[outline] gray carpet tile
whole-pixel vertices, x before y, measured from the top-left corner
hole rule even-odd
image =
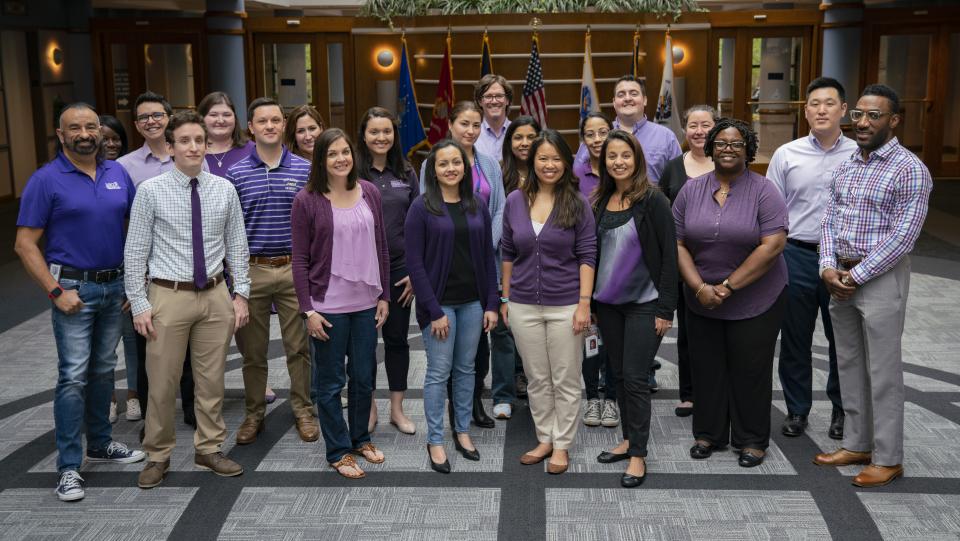
[[[651,429],[647,460],[649,471],[656,473],[775,475],[795,475],[796,471],[772,440],[763,464],[754,468],[742,468],[737,463],[738,455],[730,451],[719,451],[707,460],[695,460],[690,457],[689,449],[693,444],[691,417],[681,418],[675,416],[674,409],[676,402],[672,400],[652,400],[653,410],[651,421]],[[611,449],[622,441],[622,428],[590,427],[580,424],[575,444],[570,453],[570,471],[578,473],[622,473],[626,463],[602,464],[597,462],[596,457],[600,452]]]
[[[57,501],[52,486],[48,489],[10,489],[0,493],[0,539],[60,539],[100,541],[142,539],[166,539],[198,489],[190,487],[161,487],[146,491],[134,487],[122,488],[110,488],[86,487],[86,498],[79,502],[67,504]]]
[[[392,471],[431,472],[426,450],[426,423],[421,400],[405,400],[405,413],[418,427],[415,435],[402,434],[389,424],[389,399],[377,399],[381,422],[371,437],[373,443],[384,452],[386,460],[381,464],[361,463],[365,471]],[[327,471],[335,475],[328,465],[325,456],[325,448],[322,437],[317,443],[304,443],[299,439],[295,427],[291,427],[258,465],[257,471]],[[471,426],[469,433],[481,456],[480,462],[465,460],[455,451],[445,411],[444,416],[445,429],[444,438],[446,451],[454,472],[499,472],[503,470],[503,451],[506,434],[506,422],[497,422],[495,429],[481,429]],[[489,412],[492,406],[490,400],[483,400]]]
[[[4,419],[0,420],[0,434],[4,434],[4,438],[0,438],[0,461],[18,449],[55,428],[53,413],[53,404],[51,402],[28,409]]]
[[[878,493],[860,492],[859,497],[876,523],[885,540],[913,540],[920,541],[943,540],[960,540],[960,495]]]
[[[628,491],[613,489],[546,489],[547,540],[601,541],[628,539],[661,540],[697,540],[701,539],[754,540],[782,539],[799,540],[830,538],[829,531],[810,493],[800,491],[696,490],[670,490],[644,489]]]
[[[453,540],[496,540],[501,491],[494,489],[412,488],[359,488],[296,488],[292,489],[244,488],[224,524],[219,537],[223,540],[267,539],[301,540],[320,539],[332,541],[376,540],[393,541]]]

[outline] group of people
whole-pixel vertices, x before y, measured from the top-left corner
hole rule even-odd
[[[657,350],[676,319],[680,393],[675,415],[692,417],[692,459],[703,459],[731,444],[744,468],[762,464],[770,440],[773,356],[780,335],[780,376],[788,412],[781,430],[789,437],[803,434],[812,402],[812,341],[818,311],[830,346],[831,438],[843,440],[840,449],[814,458],[821,465],[866,464],[854,484],[877,487],[902,475],[903,389],[900,346],[910,275],[908,254],[920,232],[932,184],[928,170],[893,136],[900,119],[897,94],[883,85],[868,86],[852,110],[838,81],[819,77],[807,87],[805,112],[812,131],[774,152],[766,177],[749,169],[759,149],[752,126],[699,104],[684,113],[684,147],[669,129],[647,120],[644,82],[627,75],[615,82],[613,120],[593,112],[580,122],[581,146],[574,152],[559,133],[526,116],[506,118],[514,95],[507,79],[491,73],[477,82],[474,100],[457,103],[449,113],[449,136],[433,146],[418,173],[402,153],[396,116],[381,107],[366,110],[356,138],[325,124],[313,106],[300,106],[287,114],[273,98],[256,98],[247,107],[248,142],[229,96],[215,91],[194,111],[174,112],[162,96],[147,92],[135,100],[135,121],[145,145],[128,154],[122,124],[78,102],[60,114],[60,154],[34,174],[23,193],[16,248],[28,271],[50,297],[59,361],[55,408],[60,500],[83,498],[81,427],[86,426],[88,461],[147,462],[137,483],[147,489],[163,482],[175,442],[175,398],[179,387],[186,421],[195,424],[195,464],[223,476],[241,475],[243,468],[220,451],[227,432],[222,415],[226,353],[233,338],[243,357],[245,416],[236,433],[237,444],[253,444],[263,430],[272,390],[266,385],[271,312],[277,312],[290,380],[290,401],[298,436],[308,443],[323,437],[328,465],[347,479],[365,477],[360,461],[377,465],[388,459],[370,438],[378,420],[374,395],[378,333],[382,333],[392,426],[409,435],[418,429],[403,410],[410,360],[407,336],[413,306],[428,358],[423,390],[428,460],[433,471],[451,472],[443,435],[447,413],[455,450],[467,460],[480,460],[469,426],[494,427],[480,400],[486,373],[492,373],[493,418],[511,419],[522,372],[538,444],[518,457],[523,465],[545,463],[550,474],[566,472],[579,423],[621,428],[622,441],[595,458],[599,463],[627,462],[620,485],[634,488],[645,481]],[[121,336],[127,357],[127,419],[145,418],[141,452],[111,438],[113,375]],[[839,123],[849,114],[857,140],[843,136]]]

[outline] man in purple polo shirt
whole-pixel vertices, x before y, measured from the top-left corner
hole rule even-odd
[[[290,400],[299,436],[303,441],[312,442],[319,438],[319,429],[310,397],[311,369],[308,340],[294,287],[291,265],[291,210],[294,197],[309,179],[311,164],[283,146],[284,116],[280,105],[271,98],[256,98],[248,107],[248,127],[253,136],[256,146],[249,156],[232,166],[227,173],[227,179],[236,187],[243,213],[250,254],[250,269],[251,291],[249,299],[250,323],[236,332],[242,345],[246,413],[235,438],[238,444],[252,444],[263,429],[266,410],[265,392],[268,375],[267,352],[270,335],[271,305],[277,308],[290,379]]]
[[[22,196],[15,249],[30,276],[38,283],[52,301],[52,322],[58,354],[58,379],[54,399],[55,435],[58,452],[58,471],[60,475],[56,493],[60,501],[75,501],[84,498],[83,478],[78,474],[82,461],[82,427],[86,427],[88,461],[131,463],[143,460],[145,455],[113,440],[108,415],[117,358],[116,350],[121,334],[121,308],[124,302],[123,277],[123,252],[126,220],[136,191],[128,174],[116,162],[97,159],[101,138],[98,116],[91,106],[77,102],[62,110],[57,134],[63,148],[54,160],[43,166],[31,176]],[[46,235],[45,251],[41,251],[40,241]]]
[[[679,156],[681,151],[676,135],[668,128],[647,120],[644,111],[647,104],[644,82],[630,75],[624,75],[618,79],[615,85],[613,103],[616,115],[613,125],[613,129],[621,129],[632,133],[641,146],[647,166],[649,180],[654,184],[658,183],[667,162]],[[589,152],[582,142],[576,156],[576,163],[589,162]]]

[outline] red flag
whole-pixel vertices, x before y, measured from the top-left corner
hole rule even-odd
[[[543,129],[547,127],[547,110],[539,51],[539,39],[535,33],[532,40],[532,49],[522,93],[521,115],[529,115],[537,119]]]
[[[449,113],[454,103],[454,92],[452,72],[451,45],[451,37],[449,32],[446,39],[446,46],[441,68],[438,87],[428,135],[428,140],[431,146],[447,136],[449,125]]]

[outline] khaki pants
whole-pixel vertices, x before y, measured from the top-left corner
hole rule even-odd
[[[528,399],[539,442],[552,444],[556,450],[570,449],[576,434],[581,401],[581,390],[580,385],[584,336],[573,333],[573,316],[578,306],[547,306],[519,304],[511,302],[508,306],[509,325],[514,337],[528,381]]]
[[[176,442],[174,426],[175,401],[188,344],[191,350],[192,366],[195,383],[195,407],[197,426],[194,436],[194,445],[197,453],[202,455],[218,452],[227,434],[222,414],[226,352],[234,329],[234,308],[225,282],[220,284],[207,291],[178,291],[150,284],[148,297],[152,307],[153,325],[157,335],[156,340],[147,340],[146,366],[149,382],[149,408],[147,409],[143,447],[152,462],[163,462],[169,459]]]
[[[251,281],[251,291],[248,301],[250,316],[249,323],[237,331],[237,339],[242,345],[245,398],[245,410],[247,418],[263,419],[266,409],[265,393],[268,377],[267,351],[270,338],[270,325],[271,305],[275,305],[280,320],[282,340],[287,359],[287,367],[290,380],[290,400],[294,417],[313,416],[310,398],[311,373],[309,347],[305,325],[300,315],[299,305],[293,283],[291,265],[275,267],[251,263],[249,273]]]

